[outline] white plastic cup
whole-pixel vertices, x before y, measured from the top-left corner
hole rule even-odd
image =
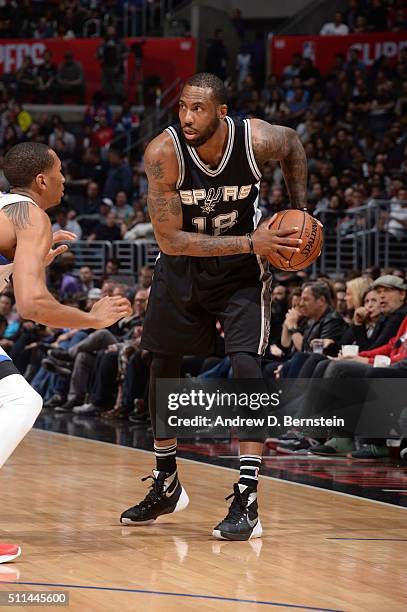
[[[313,353],[319,354],[323,354],[324,344],[323,340],[321,339],[315,339],[312,343],[312,347]]]
[[[373,367],[386,367],[390,366],[391,362],[391,360],[388,356],[382,355],[376,355],[374,359]]]
[[[354,357],[358,356],[359,352],[359,346],[357,345],[342,345],[342,356],[345,357]]]

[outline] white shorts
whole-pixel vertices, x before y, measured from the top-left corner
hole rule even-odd
[[[19,372],[11,359],[4,350],[0,346],[0,380],[12,374],[19,374]]]
[[[11,359],[4,350],[0,347],[0,362],[3,361],[7,360],[11,360]]]

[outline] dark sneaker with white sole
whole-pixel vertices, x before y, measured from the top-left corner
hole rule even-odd
[[[218,539],[236,541],[245,541],[262,536],[262,527],[258,515],[257,492],[254,488],[242,484],[234,483],[234,492],[225,499],[227,500],[233,497],[227,516],[213,529],[213,536]]]
[[[374,460],[379,459],[386,458],[390,456],[390,449],[386,446],[381,446],[374,444],[363,444],[359,449],[355,450],[347,456],[354,459],[365,460]]]
[[[276,449],[278,453],[294,455],[305,455],[309,454],[312,448],[320,444],[318,441],[312,438],[304,438],[299,438],[283,445],[283,444],[278,445]]]
[[[147,525],[153,523],[159,516],[178,512],[186,508],[189,502],[188,496],[178,479],[177,472],[170,474],[161,471],[153,470],[153,475],[142,478],[142,481],[149,479],[153,480],[150,490],[146,496],[141,502],[122,513],[120,520],[122,524],[135,525]]]

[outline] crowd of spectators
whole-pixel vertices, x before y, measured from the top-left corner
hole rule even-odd
[[[390,31],[397,32],[407,30],[407,9],[403,0],[348,0],[346,12],[337,11],[334,16],[333,20],[326,23],[321,27],[320,35],[331,35],[340,36],[355,33],[363,33]]]
[[[404,238],[407,219],[406,191],[407,179],[407,49],[402,49],[397,63],[392,66],[386,57],[381,57],[370,68],[365,65],[354,49],[348,59],[339,54],[329,74],[322,76],[309,59],[296,53],[280,78],[271,74],[264,88],[259,90],[250,72],[241,80],[228,80],[229,113],[235,117],[258,117],[277,124],[290,126],[296,130],[306,150],[309,169],[308,206],[324,223],[327,233],[339,231],[342,235],[365,227],[369,217],[352,215],[352,209],[381,200],[391,201],[391,206],[382,204],[379,216],[371,217],[378,230],[388,230],[397,243]],[[66,181],[66,194],[63,204],[69,220],[77,217],[81,226],[81,234],[84,239],[94,235],[96,226],[116,216],[113,224],[120,229],[120,237],[134,238],[152,235],[147,213],[145,196],[147,187],[142,158],[142,147],[134,148],[129,158],[123,151],[124,145],[136,137],[140,119],[127,102],[123,104],[119,113],[114,115],[103,94],[96,94],[92,105],[87,108],[83,124],[66,125],[59,116],[44,114],[35,121],[10,91],[5,90],[1,103],[0,146],[3,153],[16,143],[25,139],[47,142],[55,149],[62,160]],[[265,167],[260,187],[260,205],[264,214],[271,214],[288,206],[288,200],[279,163],[270,161]],[[114,234],[99,227],[98,233]],[[6,187],[0,175],[2,189]]]
[[[86,25],[86,36],[91,37],[97,36],[107,19],[108,23],[120,25],[123,14],[122,4],[114,0],[50,0],[46,1],[38,0],[34,2],[30,0],[2,0],[0,7],[0,32],[1,38],[33,38],[37,39],[56,38],[70,39],[84,36],[84,26]]]
[[[38,103],[70,103],[85,104],[86,86],[83,64],[75,58],[72,50],[67,50],[64,55],[64,60],[57,65],[53,61],[52,53],[48,48],[35,65],[30,55],[26,55],[16,69],[5,73],[2,78],[3,89],[18,100],[28,101]],[[107,26],[101,43],[96,50],[96,57],[101,67],[101,82],[100,86],[105,98],[112,103],[123,103],[125,98],[125,61],[130,51],[125,43],[118,35],[115,26]]]
[[[76,276],[74,272],[74,254],[67,252],[51,265],[48,280],[48,288],[60,301],[88,310],[97,301],[107,295],[126,295],[133,303],[133,315],[104,330],[52,329],[20,319],[15,309],[12,287],[8,287],[0,297],[0,344],[11,356],[20,370],[45,400],[45,408],[55,412],[127,420],[141,428],[149,428],[148,401],[148,384],[151,355],[139,347],[145,313],[147,307],[153,270],[147,267],[140,269],[135,287],[123,285],[118,274],[118,262],[108,261],[102,280],[96,281],[90,267],[84,265]],[[311,277],[305,271],[292,275],[283,275],[276,279],[272,293],[271,334],[262,362],[264,378],[316,379],[323,378],[334,383],[347,378],[407,378],[407,295],[406,272],[398,269],[381,270],[373,267],[362,271],[354,271],[345,278]],[[281,453],[300,454],[349,455],[356,459],[378,459],[390,455],[385,439],[354,440],[351,432],[347,439],[342,432],[327,439],[315,439],[298,430],[284,434],[282,438],[268,441]],[[183,358],[182,376],[196,376],[204,379],[231,377],[231,362],[224,352],[223,330],[219,321],[216,353],[207,357],[188,355]],[[324,407],[311,387],[294,404],[295,415],[306,414],[310,403],[315,413],[322,414]],[[374,367],[376,355],[388,357],[388,367]],[[341,352],[344,345],[356,348],[351,356]]]
[[[308,207],[313,214],[323,220],[326,235],[343,234],[365,227],[369,215],[354,216],[351,210],[380,201],[380,217],[373,217],[376,229],[390,233],[395,242],[402,244],[407,234],[407,49],[402,49],[395,65],[384,56],[368,67],[355,48],[348,57],[338,54],[329,74],[322,76],[311,60],[296,53],[280,77],[271,73],[264,84],[258,70],[257,45],[242,46],[233,78],[224,71],[228,58],[221,32],[217,30],[209,55],[213,71],[221,70],[227,85],[229,114],[236,118],[256,117],[295,129],[305,148],[309,167]],[[66,181],[63,205],[52,213],[53,230],[67,229],[86,242],[154,238],[146,204],[147,183],[143,163],[143,145],[126,153],[127,144],[135,141],[140,118],[125,101],[115,114],[106,96],[99,92],[86,110],[83,123],[66,124],[59,116],[46,113],[34,119],[23,104],[34,88],[43,103],[69,94],[81,102],[84,94],[83,69],[68,51],[60,67],[53,66],[52,56],[46,52],[43,63],[35,68],[28,57],[16,76],[3,79],[0,103],[0,189],[8,190],[1,168],[2,156],[15,144],[27,139],[50,144],[61,158]],[[109,260],[100,279],[88,265],[77,270],[74,253],[66,252],[50,266],[47,286],[60,300],[87,309],[104,295],[124,294],[133,301],[133,315],[108,330],[54,330],[19,319],[10,287],[0,296],[0,343],[13,357],[18,367],[45,399],[46,407],[54,411],[128,419],[141,426],[148,426],[147,402],[150,355],[138,348],[153,270],[146,268],[137,271],[137,286],[126,285],[120,275],[120,261]],[[389,356],[392,363],[383,376],[405,376],[407,369],[405,270],[368,270],[350,274],[347,279],[309,278],[308,272],[276,276],[272,297],[271,337],[263,363],[265,377],[350,376],[349,361],[341,358],[340,347],[344,344],[358,345],[360,352],[354,362],[364,368],[362,376],[371,376],[375,350]],[[14,19],[17,2],[6,0],[1,8],[0,26],[4,35],[45,36],[64,31],[79,34],[84,19],[117,3],[78,2],[32,3]],[[337,14],[333,23],[339,34],[349,31],[377,30],[383,16],[394,30],[402,26],[406,8],[400,3],[350,1],[346,16]],[[355,458],[384,457],[388,452],[383,441],[311,440],[297,432],[276,443],[281,452],[352,453]],[[268,216],[290,205],[279,163],[271,161],[265,165],[260,188],[260,209]],[[224,352],[222,330],[219,324],[217,353],[205,359],[191,355],[184,358],[183,375],[208,377],[230,375],[230,363]],[[107,59],[114,43],[118,49],[117,64],[123,61],[127,50],[116,42],[114,28],[109,27],[98,57],[105,66],[105,86],[114,79],[116,98],[123,98],[121,75]],[[340,357],[331,363],[327,357]],[[323,34],[331,33],[325,25]],[[59,24],[61,10],[64,23]]]
[[[75,232],[81,240],[105,240],[112,241],[126,239],[151,238],[153,234],[146,205],[147,184],[142,160],[139,155],[129,159],[123,151],[123,139],[128,132],[134,134],[139,124],[139,118],[126,102],[115,117],[101,94],[97,94],[92,105],[86,109],[84,125],[67,126],[60,116],[43,113],[37,121],[13,99],[5,97],[0,105],[0,144],[1,148],[0,165],[0,190],[7,190],[8,186],[1,170],[3,157],[12,146],[24,140],[30,140],[47,143],[56,151],[62,161],[66,192],[62,205],[51,214],[55,225]]]

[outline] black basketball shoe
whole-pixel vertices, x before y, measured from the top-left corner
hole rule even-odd
[[[172,513],[180,511],[186,508],[189,502],[188,495],[178,480],[177,471],[169,475],[165,472],[153,470],[153,475],[142,478],[143,482],[150,478],[153,480],[150,490],[144,499],[138,504],[130,508],[123,513],[120,520],[122,524],[145,525],[153,523],[158,516]]]
[[[257,492],[254,488],[236,483],[234,485],[234,493],[227,497],[226,500],[234,497],[229,509],[229,511],[225,519],[218,524],[213,531],[213,536],[218,539],[223,539],[239,541],[243,541],[261,537],[262,533],[262,528],[258,516]]]

